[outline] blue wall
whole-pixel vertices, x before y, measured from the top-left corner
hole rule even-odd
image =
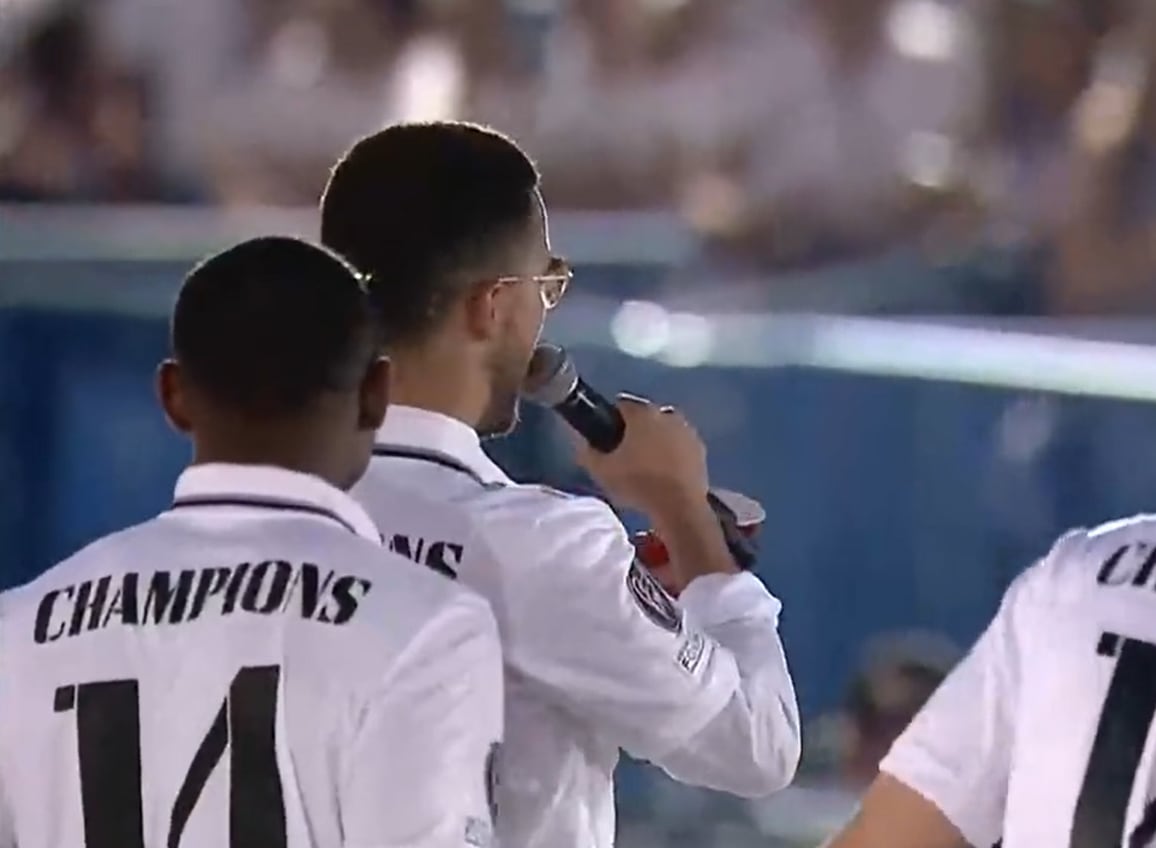
[[[888,629],[917,626],[940,630],[964,644],[972,639],[994,609],[1004,585],[1065,528],[1141,510],[1156,503],[1156,407],[1117,401],[1040,397],[935,382],[876,378],[800,369],[674,369],[598,347],[575,349],[591,381],[610,390],[633,389],[681,406],[704,431],[716,482],[760,497],[770,514],[763,533],[762,573],[785,602],[784,631],[808,714],[838,700],[865,638]],[[187,449],[167,428],[152,397],[152,371],[165,349],[165,324],[158,318],[129,318],[89,313],[7,308],[0,318],[0,586],[23,581],[97,536],[162,510]],[[493,449],[519,475],[573,483],[572,471],[556,454],[557,435],[548,416],[532,412],[519,436]]]

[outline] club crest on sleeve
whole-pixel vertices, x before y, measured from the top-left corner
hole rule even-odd
[[[677,634],[682,631],[683,621],[681,612],[676,603],[647,568],[635,560],[628,571],[626,580],[628,589],[641,610],[653,623],[667,631]]]

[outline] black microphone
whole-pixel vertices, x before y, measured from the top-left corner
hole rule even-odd
[[[579,376],[574,362],[562,348],[552,344],[540,344],[534,352],[523,388],[523,394],[532,401],[551,407],[581,435],[596,450],[602,453],[611,453],[622,441],[625,434],[625,422],[620,412],[612,402],[592,388]]]
[[[534,351],[523,387],[523,395],[533,401],[552,408],[596,450],[602,453],[612,453],[624,439],[626,425],[621,413],[612,402],[589,386],[579,375],[573,361],[563,348],[543,342]],[[740,569],[747,570],[754,566],[757,556],[757,546],[739,528],[736,513],[709,491],[706,499],[718,518],[732,556]]]

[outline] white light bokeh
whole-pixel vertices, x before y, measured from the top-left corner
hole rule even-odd
[[[669,314],[663,307],[655,303],[642,301],[626,301],[618,310],[611,322],[611,333],[617,347],[624,352],[635,357],[646,358],[653,357],[665,348],[671,337],[671,323]]]
[[[403,54],[398,64],[389,100],[393,114],[387,116],[387,120],[418,121],[450,120],[461,113],[466,88],[465,71],[460,57],[451,42],[435,37],[423,37],[415,40]]]
[[[899,53],[912,58],[933,61],[945,61],[950,59],[958,52],[961,33],[961,23],[958,12],[935,0],[904,0],[895,5],[888,19],[887,26],[888,35],[894,47]]]
[[[700,365],[707,361],[713,352],[715,340],[714,328],[710,320],[699,315],[687,313],[673,313],[669,315],[667,343],[658,353],[656,358],[668,365],[679,367],[692,367]]]
[[[942,188],[949,184],[955,175],[957,166],[955,145],[950,138],[942,134],[927,132],[918,132],[911,135],[906,139],[902,152],[902,167],[909,180],[916,185],[931,189]]]

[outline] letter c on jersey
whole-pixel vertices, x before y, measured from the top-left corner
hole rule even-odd
[[[62,593],[69,600],[73,594],[73,587],[69,586],[64,589],[50,591],[43,597],[39,605],[34,626],[34,639],[37,644],[42,644],[59,639],[65,632],[67,626],[62,620],[56,629],[50,633],[49,628],[52,622],[55,603]]]

